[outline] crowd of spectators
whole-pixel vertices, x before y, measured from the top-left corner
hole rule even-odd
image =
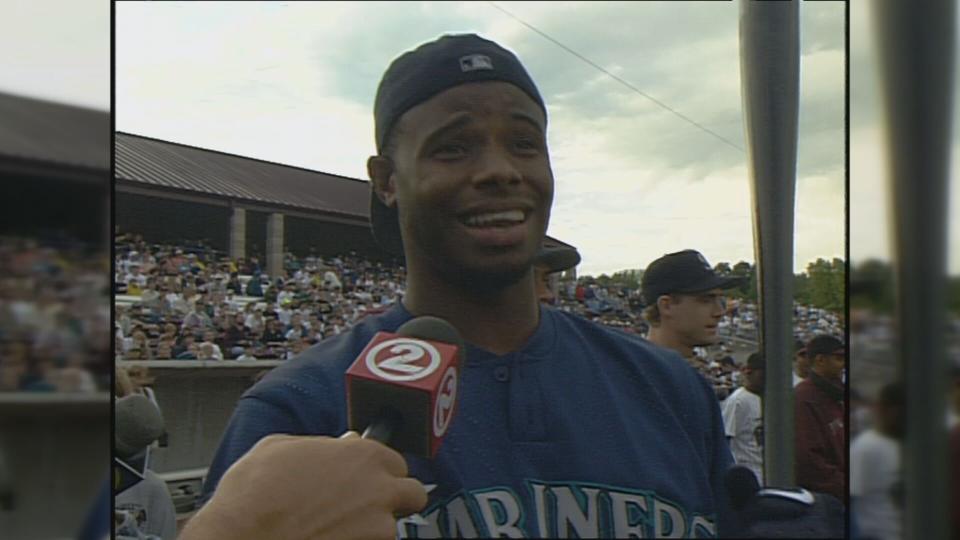
[[[692,364],[714,387],[719,399],[723,400],[741,384],[740,375],[741,364],[748,354],[757,350],[759,340],[758,315],[758,305],[747,301],[732,298],[727,300],[725,312],[718,324],[718,330],[721,340],[715,345],[698,348]],[[644,305],[640,288],[617,285],[603,286],[590,276],[577,279],[562,279],[558,286],[558,305],[560,309],[578,314],[593,321],[646,337],[650,325],[641,317]],[[838,314],[810,306],[794,304],[794,339],[805,343],[818,334],[829,334],[839,338],[843,336],[843,324]]]
[[[109,257],[105,252],[61,234],[34,237],[14,236],[0,237],[0,392],[94,392],[108,389],[111,369],[109,350]]]
[[[343,332],[365,315],[381,311],[402,296],[405,279],[403,268],[370,262],[353,254],[325,259],[315,256],[299,258],[286,254],[283,276],[267,276],[256,257],[236,262],[205,245],[187,246],[149,245],[138,236],[122,235],[116,238],[115,293],[121,297],[135,297],[133,302],[117,302],[116,327],[116,349],[118,360],[164,360],[168,359],[225,360],[289,359],[320,340]]]
[[[381,312],[403,295],[404,267],[372,262],[354,254],[326,258],[315,256],[300,258],[286,253],[283,276],[267,276],[257,259],[233,260],[206,245],[150,245],[138,236],[126,234],[116,237],[115,292],[130,301],[117,303],[116,334],[117,359],[136,360],[286,360],[326,337],[341,333],[367,314]],[[645,335],[649,327],[642,317],[643,302],[638,288],[599,284],[593,277],[564,278],[555,283],[558,308],[626,332]],[[698,351],[694,366],[712,383],[721,401],[739,385],[739,359],[757,349],[757,305],[731,299],[718,329],[723,341]],[[842,323],[836,314],[799,304],[795,308],[795,338],[804,342],[822,332],[842,336]]]

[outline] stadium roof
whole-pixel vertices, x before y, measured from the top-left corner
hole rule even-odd
[[[283,206],[357,217],[366,220],[369,214],[369,182],[360,180],[166,141],[125,133],[117,132],[115,142],[115,179],[122,181],[185,192],[199,193],[241,201]]]
[[[80,168],[107,171],[110,167],[110,140],[112,128],[109,112],[47,101],[0,92],[0,159],[5,158]]]
[[[117,131],[115,139],[115,177],[118,183],[200,194],[221,198],[304,209],[310,211],[344,215],[365,221],[369,219],[369,182],[362,180],[205,149]],[[555,246],[572,246],[547,235],[544,244]]]

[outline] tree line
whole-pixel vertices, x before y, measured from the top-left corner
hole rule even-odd
[[[868,309],[874,312],[892,314],[895,306],[895,280],[894,273],[891,263],[875,259],[869,259],[851,268],[850,283],[850,309]],[[960,275],[947,277],[946,298],[947,309],[953,314],[960,315]]]

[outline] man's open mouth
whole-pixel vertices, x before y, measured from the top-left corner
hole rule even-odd
[[[476,228],[501,227],[502,228],[521,224],[526,220],[527,216],[524,210],[511,210],[479,213],[461,217],[460,221],[465,225],[469,227]]]

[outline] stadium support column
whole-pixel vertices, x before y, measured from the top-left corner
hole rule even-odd
[[[267,228],[266,255],[267,271],[272,279],[283,276],[284,232],[284,216],[279,213],[273,213],[268,217]]]
[[[235,260],[245,258],[246,222],[246,218],[245,209],[236,207],[233,207],[230,223],[230,243],[229,254],[230,258]]]

